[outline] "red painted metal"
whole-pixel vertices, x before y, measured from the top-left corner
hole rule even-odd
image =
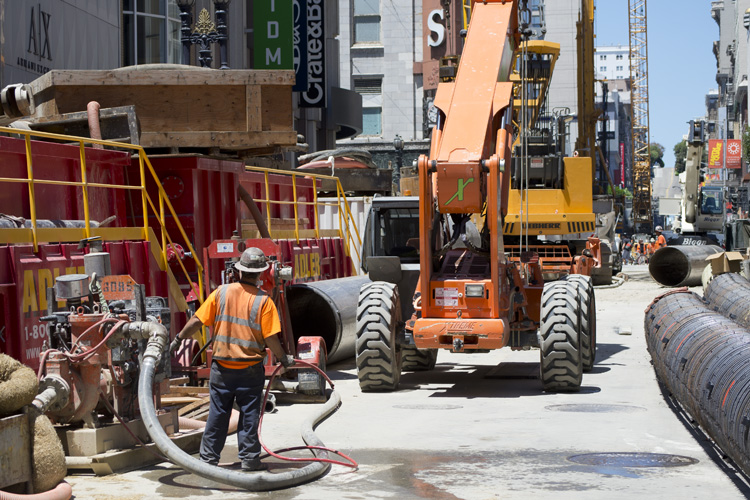
[[[267,196],[265,175],[260,172],[246,172],[242,161],[192,156],[170,156],[149,158],[195,250],[202,253],[215,241],[226,241],[241,225],[242,220],[251,218],[249,210],[238,200],[237,189],[240,184],[255,198],[264,217],[270,212],[272,223],[276,220],[297,221],[299,230],[315,229],[315,211],[312,205],[298,204],[297,217],[294,211],[295,189],[291,176],[268,174],[268,193],[272,200],[291,202],[283,205],[263,203]],[[58,275],[83,272],[83,254],[89,250],[78,250],[76,244],[50,244],[42,241],[36,254],[31,245],[0,246],[0,349],[36,370],[46,331],[39,318],[46,314],[46,288],[52,286]],[[342,238],[277,240],[280,250],[279,261],[294,268],[296,282],[344,277],[353,274],[351,260],[346,257]],[[145,285],[145,296],[169,296],[167,273],[160,270],[148,242],[140,241],[105,242],[103,249],[111,254],[112,274],[129,275],[137,283]],[[141,193],[132,190],[89,188],[89,210],[91,219],[99,221],[115,215],[112,227],[141,227]],[[79,146],[31,141],[34,178],[81,182],[80,151]],[[87,181],[93,183],[140,185],[140,163],[127,152],[85,148]],[[85,219],[81,187],[35,184],[36,218],[78,220]],[[27,178],[25,141],[0,136],[0,177]],[[25,184],[3,184],[0,190],[0,213],[29,218],[29,193]],[[315,180],[301,175],[296,177],[296,201],[313,202],[315,197]],[[223,265],[207,267],[207,292],[222,282]],[[169,250],[169,263],[176,277],[182,276],[178,261],[184,254],[176,247]],[[167,218],[167,229],[175,244],[187,248],[172,218]],[[158,210],[158,189],[147,171],[147,189]],[[178,331],[185,322],[184,315],[178,314],[173,305],[172,331]],[[159,240],[161,235],[159,223],[154,215],[148,221]],[[189,272],[196,273],[192,259],[182,259]],[[181,284],[186,294],[191,290],[186,282]]]
[[[74,146],[36,141],[31,141],[34,179],[81,182],[80,151],[78,146]],[[38,219],[69,220],[84,220],[83,196],[82,189],[74,186],[35,184],[35,197]],[[86,148],[87,181],[91,183],[124,184],[126,169],[130,162],[130,154],[126,152]],[[113,225],[124,226],[126,210],[126,198],[123,191],[101,188],[89,188],[89,211],[92,220],[101,221],[113,215],[118,218]],[[27,178],[25,140],[0,136],[0,177],[17,178]],[[0,213],[29,218],[29,191],[25,184],[3,184],[0,193]]]

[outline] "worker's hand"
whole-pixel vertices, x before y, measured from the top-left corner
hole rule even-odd
[[[170,355],[173,355],[175,351],[177,351],[181,345],[183,341],[178,335],[170,344],[169,349]]]
[[[280,362],[284,368],[288,368],[292,367],[295,363],[294,359],[290,354],[289,356],[288,354],[283,356],[280,360]]]

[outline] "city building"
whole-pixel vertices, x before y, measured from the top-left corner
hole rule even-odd
[[[333,149],[336,141],[359,133],[362,129],[361,99],[359,95],[339,86],[339,17],[337,3],[318,0],[296,0],[283,4],[237,0],[126,0],[118,1],[80,0],[73,2],[62,0],[46,0],[42,2],[0,1],[0,55],[0,86],[30,82],[52,69],[108,70],[124,66],[154,64],[179,64],[183,62],[182,28],[191,33],[203,18],[216,29],[217,10],[226,9],[226,64],[233,69],[297,69],[297,84],[293,96],[296,128],[310,151]],[[214,68],[218,68],[222,57],[217,42],[210,45]],[[190,47],[189,63],[198,65],[198,45]],[[293,164],[295,154],[287,153],[275,165]],[[191,13],[183,27],[181,12]],[[276,46],[269,46],[269,41],[279,40]]]
[[[741,139],[748,122],[748,52],[747,48],[750,24],[750,0],[719,0],[711,2],[711,16],[719,27],[719,39],[714,42],[713,49],[717,64],[716,80],[718,87],[715,93],[711,92],[706,97],[710,139]],[[728,170],[727,185],[734,186],[750,180],[747,163],[743,160],[741,170]]]
[[[595,60],[596,76],[597,80],[622,80],[630,77],[629,46],[618,45],[616,46],[597,46]]]

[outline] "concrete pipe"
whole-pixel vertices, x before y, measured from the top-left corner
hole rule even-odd
[[[647,309],[644,323],[648,347],[657,376],[678,403],[746,474],[750,472],[750,442],[747,438],[750,427],[750,364],[746,363],[750,355],[750,331],[718,312],[697,295],[685,290],[666,294],[656,299]]]
[[[293,332],[296,339],[305,336],[318,336],[323,338],[326,344],[328,364],[354,357],[356,337],[356,313],[360,287],[364,284],[370,282],[369,278],[357,276],[344,278],[296,284],[291,286],[287,294]]]
[[[652,278],[660,284],[671,287],[690,286],[696,286],[701,284],[701,274],[708,263],[705,258],[723,251],[721,247],[710,245],[701,246],[679,245],[664,247],[660,249],[650,258],[649,271]]]

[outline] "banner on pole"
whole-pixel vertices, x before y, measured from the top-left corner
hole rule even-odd
[[[736,139],[727,140],[726,161],[726,168],[733,169],[737,169],[741,168],[742,152],[742,144],[741,140]]]
[[[709,140],[708,161],[708,168],[723,168],[723,146],[724,148],[723,140],[713,139]]]

